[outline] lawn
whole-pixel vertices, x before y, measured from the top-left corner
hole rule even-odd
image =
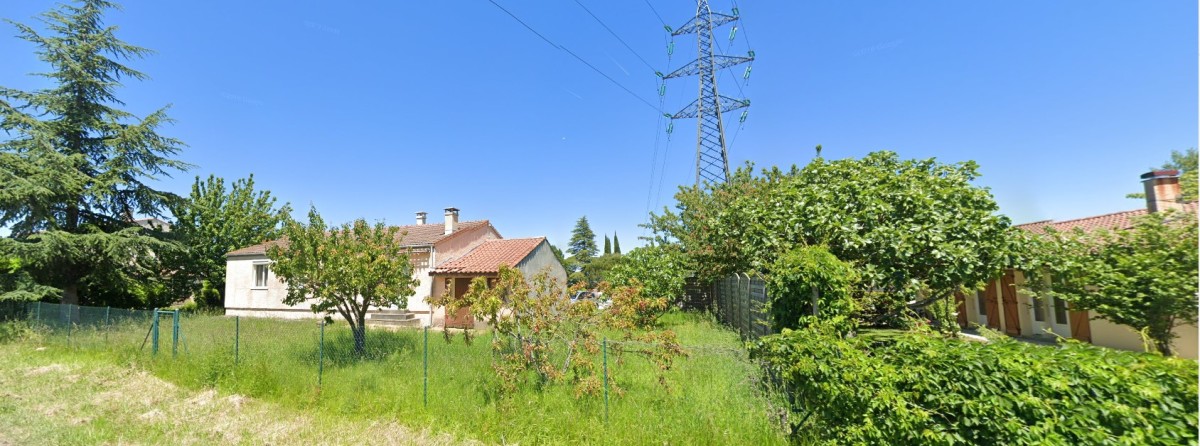
[[[448,344],[439,332],[428,333],[428,402],[424,390],[425,341],[422,330],[369,331],[367,360],[354,358],[346,324],[333,324],[325,329],[325,349],[319,349],[320,327],[315,322],[209,316],[185,317],[181,322],[182,340],[173,356],[168,323],[162,328],[159,355],[151,356],[151,345],[141,347],[149,326],[144,320],[133,320],[109,330],[73,330],[69,346],[63,329],[4,347],[10,356],[14,350],[41,348],[33,357],[68,367],[114,367],[144,371],[187,392],[235,395],[280,408],[283,414],[303,414],[317,420],[342,419],[362,423],[397,423],[423,440],[479,440],[487,443],[698,444],[785,444],[785,435],[770,418],[767,401],[754,382],[758,375],[736,335],[699,314],[673,313],[662,318],[665,327],[676,331],[690,354],[666,374],[669,388],[659,385],[655,365],[636,357],[609,358],[612,379],[625,392],[610,394],[607,421],[603,396],[577,398],[569,385],[530,386],[511,396],[497,396],[491,365],[490,335],[484,332],[469,346],[458,337]],[[40,367],[35,363],[17,367]]]

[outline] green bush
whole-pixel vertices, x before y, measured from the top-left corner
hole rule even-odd
[[[0,322],[0,344],[21,341],[29,339],[33,339],[37,337],[36,333],[30,326],[28,322],[24,321],[7,321],[5,322]]]
[[[800,246],[781,255],[771,264],[766,282],[767,294],[770,298],[769,311],[775,330],[805,327],[819,319],[829,324],[836,324],[839,332],[846,333],[854,329],[853,318],[858,310],[856,302],[851,297],[852,289],[857,281],[857,274],[853,266],[840,260],[824,246]],[[817,306],[817,316],[813,314],[813,304]]]
[[[1193,361],[1100,348],[1072,342],[1054,348],[1013,341],[978,343],[911,333],[882,337],[841,338],[832,327],[821,326],[801,331],[789,331],[759,340],[751,351],[787,390],[791,405],[791,422],[794,438],[838,444],[1196,444],[1197,425],[1197,364]]]

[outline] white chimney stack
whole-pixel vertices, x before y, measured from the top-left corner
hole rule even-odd
[[[459,209],[451,207],[445,209],[445,229],[444,234],[448,235],[453,233],[457,228],[458,221],[459,215]]]
[[[425,225],[427,221],[427,213],[423,211],[419,211],[421,212],[416,212],[416,224],[419,225]]]
[[[1182,192],[1179,180],[1179,170],[1156,170],[1141,175],[1141,179],[1144,185],[1145,195],[1147,203],[1147,209],[1151,212],[1163,211],[1169,209],[1179,209],[1183,207],[1180,199]]]

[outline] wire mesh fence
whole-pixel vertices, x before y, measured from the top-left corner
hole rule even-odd
[[[463,395],[462,387],[478,389],[484,380],[494,378],[493,365],[499,356],[486,336],[468,344],[457,337],[446,343],[442,331],[425,328],[365,327],[359,334],[343,321],[327,321],[315,318],[293,319],[238,317],[166,310],[136,310],[33,302],[25,303],[0,302],[0,320],[28,323],[42,344],[72,349],[103,351],[185,383],[226,388],[236,392],[276,398],[341,398],[351,408],[371,404],[421,404],[431,409],[454,410],[456,402],[438,395]],[[607,396],[611,377],[653,376],[657,372],[633,373],[623,367],[635,342],[607,338],[593,365],[603,380],[603,392]],[[745,356],[744,348],[683,346],[689,357],[702,358],[718,355]],[[632,388],[648,388],[656,384],[649,378]]]

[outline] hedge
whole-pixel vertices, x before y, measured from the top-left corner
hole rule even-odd
[[[796,440],[835,444],[1197,444],[1197,365],[1195,361],[1101,348],[1074,342],[1049,347],[1009,340],[979,343],[912,333],[880,339],[865,337],[843,339],[829,328],[791,331],[760,339],[751,349],[785,390],[791,405],[790,421]]]

